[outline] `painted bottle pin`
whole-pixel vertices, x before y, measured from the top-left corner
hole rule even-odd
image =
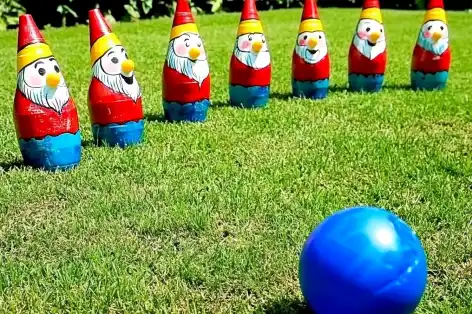
[[[163,90],[163,106],[166,119],[170,121],[175,121],[204,122],[207,118],[207,114],[210,103],[210,72],[205,49],[192,15],[188,0],[178,0],[170,36],[167,55],[163,70],[162,82]]]
[[[381,90],[383,83],[387,60],[386,38],[379,2],[378,0],[364,0],[363,7],[354,37],[349,52],[349,86],[351,90],[358,91],[377,92]]]
[[[245,0],[237,33],[237,37],[233,53],[230,64],[229,92],[230,102],[233,106],[239,107],[252,108],[265,107],[268,102],[270,90],[271,72],[271,59],[267,43],[255,4],[255,0]]]
[[[328,96],[330,69],[330,61],[328,51],[327,41],[319,15],[316,0],[305,0],[296,43],[292,59],[292,87],[293,95],[297,97],[303,97],[315,99],[322,99]]]
[[[451,53],[449,43],[449,34],[445,10],[443,0],[431,0],[428,4],[427,10],[424,17],[424,21],[419,33],[416,45],[413,52],[411,74],[412,89],[429,90],[442,89],[446,87],[451,61]]]
[[[96,143],[112,146],[126,147],[140,143],[143,137],[144,125],[141,89],[136,79],[134,71],[135,66],[133,61],[129,59],[127,52],[110,28],[99,10],[96,9],[89,11],[90,52],[93,74],[88,93],[88,103],[92,126],[92,132]]]
[[[47,170],[68,169],[77,166],[81,159],[81,137],[76,106],[71,96],[60,68],[49,47],[42,36],[31,15],[20,15],[19,22],[17,64],[18,79],[14,103],[14,117],[19,147],[26,165]]]

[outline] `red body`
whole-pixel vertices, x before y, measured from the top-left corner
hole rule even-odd
[[[387,49],[382,53],[372,60],[368,58],[361,54],[354,44],[351,44],[349,55],[349,73],[352,74],[373,75],[377,74],[380,75],[384,75],[386,67],[387,59]]]
[[[451,54],[449,46],[446,51],[441,55],[437,55],[431,52],[426,50],[417,44],[416,45],[413,52],[412,65],[412,71],[419,71],[425,73],[433,73],[445,71],[449,71],[451,60]]]
[[[210,75],[203,81],[201,87],[198,82],[184,75],[169,67],[166,62],[164,66],[162,82],[163,86],[163,97],[166,102],[174,102],[182,104],[198,102],[210,98]]]
[[[230,85],[239,85],[248,87],[255,86],[266,86],[270,85],[271,77],[271,63],[266,67],[262,69],[255,69],[251,67],[247,66],[237,59],[237,57],[233,54],[231,59],[230,68]]]
[[[76,134],[79,129],[78,116],[76,107],[74,102],[71,97],[60,114],[54,110],[40,106],[27,99],[17,88],[14,103],[14,117],[17,136],[20,139],[41,139],[47,136],[57,136],[66,133]]]
[[[294,80],[301,81],[316,81],[326,79],[328,79],[330,75],[330,60],[328,54],[321,60],[317,63],[313,64],[306,63],[303,58],[301,58],[294,50],[292,60],[292,76]]]
[[[107,124],[115,123],[120,124],[132,121],[138,121],[143,119],[143,115],[142,100],[140,96],[136,103],[126,95],[116,93],[107,87],[96,78],[93,77],[90,85],[88,103],[92,124],[109,125]]]

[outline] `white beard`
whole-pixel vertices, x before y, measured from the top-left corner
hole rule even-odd
[[[425,38],[422,31],[421,31],[419,35],[418,42],[419,45],[424,49],[433,53],[437,55],[441,55],[447,50],[448,46],[448,38],[442,38],[436,43],[435,43],[429,38]]]
[[[96,78],[106,86],[116,93],[120,93],[129,97],[135,102],[137,102],[138,98],[141,97],[141,90],[137,81],[134,75],[132,76],[133,80],[132,85],[125,82],[121,75],[112,75],[108,74],[102,69],[100,59],[93,66],[93,76]]]
[[[237,58],[240,61],[247,66],[251,67],[255,69],[262,69],[270,65],[270,55],[269,51],[261,51],[257,54],[254,54],[250,52],[245,52],[240,50],[236,47],[234,50],[234,54]]]
[[[192,61],[189,59],[184,57],[180,57],[176,55],[173,49],[173,42],[170,42],[167,57],[167,63],[169,67],[186,76],[198,82],[200,87],[203,82],[209,75],[209,66],[207,60],[200,60]]]
[[[357,33],[354,38],[354,44],[355,46],[361,54],[371,60],[375,59],[375,58],[386,50],[386,41],[384,40],[378,41],[376,45],[372,47],[368,44],[367,40],[363,40],[357,36]]]
[[[327,49],[325,47],[321,48],[321,46],[318,51],[314,54],[310,53],[308,50],[307,46],[302,46],[296,45],[295,50],[298,56],[303,59],[306,63],[310,64],[314,64],[319,62],[325,57],[327,53]]]
[[[51,109],[61,114],[64,107],[68,102],[70,98],[69,92],[67,87],[63,80],[57,88],[53,89],[47,86],[41,87],[32,87],[26,84],[24,78],[24,69],[18,74],[18,86],[19,90],[23,93],[25,97],[34,103],[40,106]]]

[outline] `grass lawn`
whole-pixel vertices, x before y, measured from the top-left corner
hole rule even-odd
[[[424,12],[383,11],[388,39],[389,59],[385,90],[377,95],[352,94],[344,90],[347,80],[347,53],[360,10],[321,9],[321,13],[329,42],[332,61],[332,89],[328,99],[318,102],[290,99],[291,54],[297,33],[300,10],[261,12],[273,59],[272,98],[266,110],[231,109],[225,105],[228,98],[228,66],[239,18],[238,14],[199,16],[197,22],[208,52],[212,76],[212,98],[214,105],[205,124],[169,124],[162,121],[161,90],[161,73],[170,30],[170,18],[117,25],[113,28],[138,66],[138,78],[144,90],[146,137],[143,145],[125,150],[95,147],[92,143],[86,96],[91,73],[89,61],[88,27],[46,30],[45,36],[64,71],[71,92],[78,105],[84,144],[82,162],[79,168],[57,174],[38,171],[22,166],[12,119],[13,96],[16,82],[16,32],[0,32],[0,66],[2,70],[0,104],[0,313],[303,313],[304,306],[298,283],[298,259],[304,241],[315,226],[334,211],[352,205],[367,204],[391,209],[415,229],[428,252],[429,285],[417,313],[472,314],[472,107],[471,14],[449,13],[453,61],[448,89],[443,92],[413,92],[408,89],[411,54]]]

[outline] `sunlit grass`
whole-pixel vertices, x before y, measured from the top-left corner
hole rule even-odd
[[[448,89],[443,92],[413,92],[408,89],[410,58],[423,13],[384,11],[389,53],[389,61],[385,89],[379,94],[367,95],[346,93],[348,49],[360,10],[321,9],[321,14],[327,34],[332,61],[332,88],[328,99],[318,102],[290,99],[291,55],[300,17],[299,9],[261,13],[273,59],[272,99],[267,109],[255,111],[227,108],[229,61],[239,19],[237,13],[198,17],[198,24],[208,52],[212,76],[212,98],[215,105],[204,124],[168,124],[162,122],[161,91],[161,71],[170,31],[171,19],[117,25],[113,28],[138,66],[138,78],[143,88],[146,117],[146,137],[143,145],[125,150],[95,147],[92,143],[86,95],[90,78],[88,27],[49,30],[44,33],[64,72],[69,86],[78,106],[84,143],[82,164],[75,170],[54,174],[23,167],[15,136],[12,113],[15,76],[16,32],[0,32],[0,125],[0,276],[0,313],[161,313],[165,312],[218,313],[300,313],[304,307],[298,284],[298,257],[303,243],[312,229],[324,218],[338,209],[357,204],[366,204],[388,208],[398,214],[416,230],[429,254],[429,287],[417,313],[469,314],[472,300],[472,163],[471,158],[472,136],[470,16],[464,13],[449,13],[453,62]]]

